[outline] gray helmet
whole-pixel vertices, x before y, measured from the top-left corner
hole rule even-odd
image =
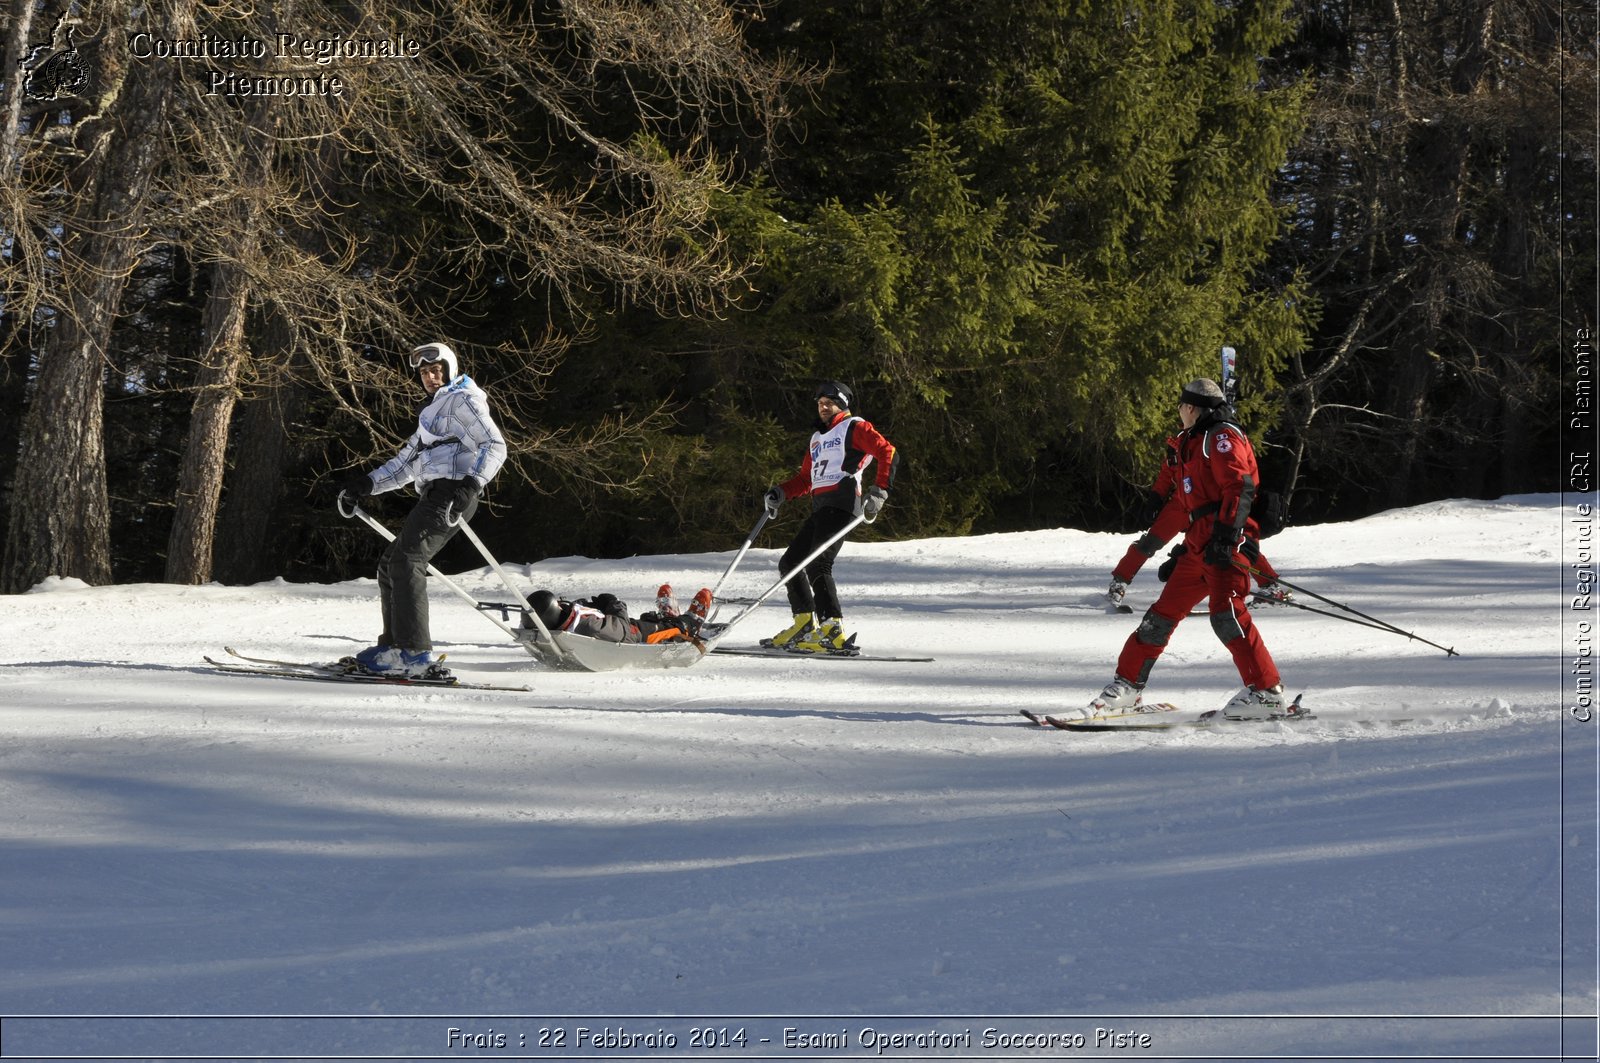
[[[1203,409],[1215,409],[1225,404],[1226,398],[1220,386],[1210,378],[1198,378],[1185,385],[1179,401]]]

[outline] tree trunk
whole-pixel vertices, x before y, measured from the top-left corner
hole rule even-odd
[[[0,97],[0,164],[8,168],[13,165],[19,139],[24,77],[17,74],[25,60],[32,37],[36,0],[13,0],[4,50],[5,70],[13,75],[5,78],[4,92]]]
[[[271,111],[279,105],[264,98],[255,104],[243,128],[238,154],[230,157],[242,191],[234,211],[238,223],[232,227],[225,258],[214,266],[212,286],[203,322],[206,347],[197,381],[197,392],[180,469],[166,559],[165,583],[198,584],[211,580],[217,517],[225,470],[229,430],[236,401],[238,377],[250,354],[243,330],[252,292],[244,262],[260,250],[260,212],[248,191],[262,187],[272,167],[275,124]]]
[[[174,516],[169,535],[164,582],[183,584],[199,584],[211,580],[215,533],[214,523],[222,488],[229,428],[237,397],[237,380],[248,355],[244,331],[249,292],[244,272],[237,264],[224,262],[213,267],[213,283],[202,322],[207,347],[196,383],[197,392],[179,475]]]
[[[55,326],[45,330],[35,390],[23,422],[4,554],[0,564],[0,593],[22,592],[53,573],[103,585],[111,581],[109,504],[104,447],[102,395],[103,371],[115,310],[145,238],[142,224],[148,192],[162,152],[161,133],[174,68],[169,64],[145,62],[114,69],[118,50],[107,48],[98,76],[110,108],[88,135],[94,138],[85,158],[68,179],[65,202],[76,207],[62,217],[61,294],[55,300]]]

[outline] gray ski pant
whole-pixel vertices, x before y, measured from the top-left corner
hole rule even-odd
[[[380,591],[383,628],[378,644],[397,647],[413,652],[432,649],[426,579],[429,563],[460,528],[447,523],[446,518],[454,488],[454,482],[439,480],[427,484],[417,504],[407,517],[399,534],[381,556],[377,574]],[[459,516],[461,520],[470,520],[478,506],[475,498]]]

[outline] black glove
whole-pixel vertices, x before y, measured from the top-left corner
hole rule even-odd
[[[763,504],[767,515],[769,519],[776,517],[781,506],[785,500],[784,492],[781,487],[775,486],[768,489],[763,496]]]
[[[864,489],[862,500],[862,513],[869,522],[874,520],[886,501],[886,491],[880,486],[874,484]]]
[[[1223,567],[1233,567],[1233,557],[1239,541],[1239,533],[1230,526],[1218,523],[1214,529],[1210,540],[1207,545],[1204,560],[1209,565]]]
[[[449,504],[457,514],[464,513],[467,509],[478,497],[482,489],[482,485],[473,478],[467,477],[462,479],[447,481],[451,490],[449,498]]]
[[[357,501],[369,497],[373,494],[373,482],[366,472],[354,471],[342,475],[338,482],[340,493],[353,501]]]
[[[1245,538],[1238,548],[1238,552],[1249,562],[1254,565],[1260,556],[1260,549],[1257,542],[1249,538]]]
[[[1145,490],[1144,495],[1144,502],[1141,514],[1143,525],[1147,527],[1153,525],[1165,506],[1167,500],[1152,490]]]
[[[625,621],[629,620],[627,605],[614,594],[607,592],[597,595],[592,601],[592,606],[608,616],[617,617]]]
[[[1178,564],[1180,559],[1188,551],[1184,545],[1180,544],[1172,550],[1169,558],[1157,570],[1158,579],[1163,583],[1167,582]]]

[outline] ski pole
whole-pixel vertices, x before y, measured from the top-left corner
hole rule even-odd
[[[515,599],[522,600],[523,597],[508,575],[465,519],[459,517],[451,523],[460,528],[499,577]],[[558,658],[564,657],[565,653],[555,640],[543,621],[533,609],[523,608],[524,615],[531,617],[541,634],[555,651]]]
[[[868,520],[864,514],[857,514],[847,525],[817,548],[789,572],[784,574],[762,594],[735,616],[708,644],[708,651],[723,639],[728,632],[781,587],[801,572],[811,563],[858,526]]]
[[[746,537],[735,557],[711,589],[713,601],[717,601],[717,593],[722,585],[751,548],[757,536],[771,518],[771,514],[763,508],[763,513]],[[720,602],[713,611],[712,618],[720,609]]]
[[[344,518],[358,517],[389,542],[395,542],[396,536],[352,500],[346,505],[348,496],[342,491],[337,501],[338,510]],[[476,598],[438,570],[430,563],[427,568],[428,573],[477,609],[479,604]],[[514,639],[518,639],[517,632],[507,624],[486,613],[482,613],[486,618],[504,631]]]
[[[1375,626],[1423,643],[1446,652],[1447,656],[1460,656],[1453,648],[1444,646],[1352,608],[1342,603],[1279,577],[1275,580],[1251,566],[1234,560],[1234,565],[1268,582],[1274,582],[1342,610],[1369,622],[1366,626]],[[1319,610],[1311,610],[1315,612],[1323,612]]]
[[[1251,594],[1257,603],[1266,605],[1292,607],[1353,624],[1391,633],[1398,633],[1393,626],[1380,622],[1369,621],[1346,616],[1327,610],[1315,608],[1296,601],[1264,596],[1258,591]]]

